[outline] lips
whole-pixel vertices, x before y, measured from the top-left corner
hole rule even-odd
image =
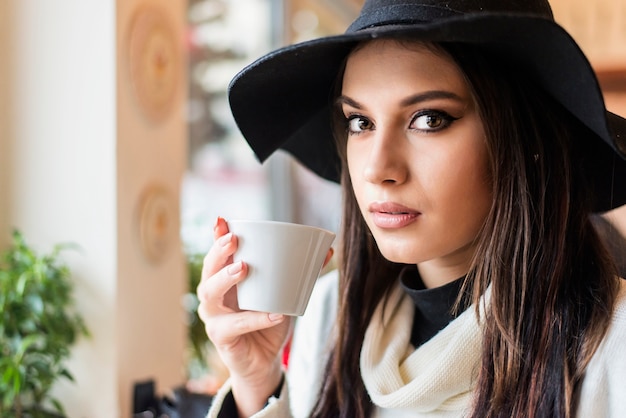
[[[374,202],[368,208],[373,222],[377,227],[385,229],[391,229],[402,228],[414,222],[421,214],[419,211],[407,207],[403,205],[391,202]]]

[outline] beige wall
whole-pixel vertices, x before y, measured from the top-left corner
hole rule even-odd
[[[550,0],[556,21],[563,25],[577,41],[595,67],[601,69],[625,69],[626,63],[626,0]]]
[[[57,242],[75,242],[81,247],[81,253],[68,253],[69,261],[76,280],[78,305],[93,333],[91,340],[83,340],[73,354],[71,369],[77,379],[76,385],[60,385],[58,392],[71,416],[119,416],[115,363],[117,339],[114,320],[116,313],[117,259],[115,163],[115,76],[113,64],[115,24],[112,5],[106,1],[93,5],[78,1],[41,2],[34,0],[14,1],[12,71],[14,75],[11,101],[13,129],[11,139],[10,195],[4,205],[9,213],[9,223],[23,231],[27,240],[43,252]]]
[[[12,84],[11,79],[11,72],[9,64],[11,57],[10,47],[11,43],[10,38],[12,30],[12,22],[11,17],[12,3],[8,1],[0,1],[0,250],[8,242],[10,230],[8,208],[6,203],[10,196],[9,188],[10,158],[11,118],[10,94],[9,89]]]
[[[186,3],[182,0],[101,1],[67,0],[44,2],[38,0],[0,1],[0,123],[0,242],[6,242],[10,227],[18,227],[35,247],[45,252],[58,242],[73,242],[80,246],[81,252],[64,253],[75,278],[78,305],[92,333],[91,339],[82,339],[74,351],[69,366],[78,381],[59,384],[55,391],[66,407],[69,417],[103,418],[130,417],[133,382],[154,377],[163,391],[181,383],[184,378],[183,353],[185,328],[180,298],[186,286],[185,265],[178,232],[178,196],[186,155],[186,124],[182,109],[185,95],[184,58],[178,64],[182,68],[175,81],[178,88],[169,112],[157,123],[146,119],[132,93],[133,84],[128,80],[127,37],[130,17],[139,5],[160,5],[169,17],[177,43],[182,40]],[[152,184],[159,184],[167,193],[167,211],[158,205],[157,239],[167,242],[167,250],[155,261],[148,258],[139,240],[139,215],[143,193]]]

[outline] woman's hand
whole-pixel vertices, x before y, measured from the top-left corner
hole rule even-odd
[[[240,416],[249,416],[261,410],[279,385],[282,378],[281,350],[288,337],[292,320],[284,315],[238,310],[235,285],[247,276],[247,265],[243,262],[233,263],[233,255],[237,248],[237,237],[230,234],[225,219],[218,218],[214,230],[215,242],[204,259],[202,279],[197,289],[197,293],[200,303],[198,314],[205,324],[207,334],[215,347],[230,374],[233,394]]]

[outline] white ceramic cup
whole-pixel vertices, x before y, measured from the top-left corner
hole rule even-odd
[[[271,221],[236,220],[228,222],[229,229],[238,238],[238,248],[233,257],[235,262],[242,261],[248,265],[248,276],[237,285],[237,296],[240,309],[284,314],[295,316],[303,315],[307,306],[315,283],[320,273],[327,254],[335,237],[334,233],[320,228],[299,224]]]

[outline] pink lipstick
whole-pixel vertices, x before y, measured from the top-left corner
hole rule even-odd
[[[419,211],[406,207],[406,206],[391,202],[374,202],[368,207],[373,223],[378,227],[384,229],[393,229],[402,228],[414,222],[421,214]]]

